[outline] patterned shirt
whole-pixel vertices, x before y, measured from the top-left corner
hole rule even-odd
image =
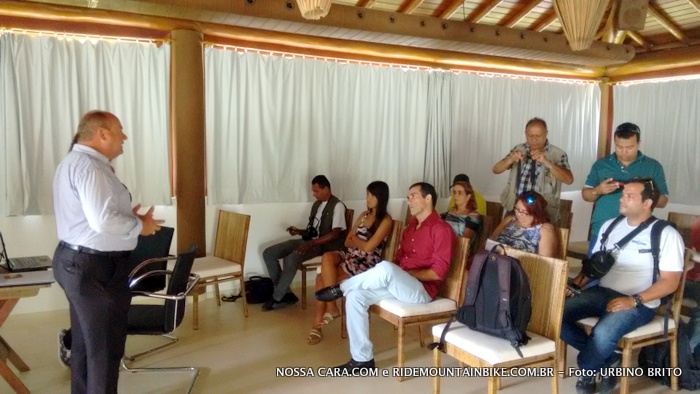
[[[523,153],[524,153],[525,159],[519,167],[518,181],[517,183],[516,196],[526,191],[534,190],[542,194],[542,191],[538,190],[537,180],[544,168],[542,164],[532,159],[531,149],[527,143],[523,143],[516,146],[513,150],[518,150]],[[568,162],[568,156],[564,153],[559,160],[559,161],[553,164],[565,169],[570,170],[570,166]],[[545,144],[544,151],[545,153],[549,152],[551,146],[548,139]]]
[[[540,236],[541,224],[528,228],[521,227],[510,221],[504,228],[497,238],[496,241],[519,250],[526,251],[532,253],[538,253],[539,245],[541,237]]]
[[[477,243],[478,233],[481,227],[481,217],[474,218],[468,214],[458,214],[447,212],[442,215],[443,220],[452,227],[453,230],[458,237],[463,237],[466,228],[472,229],[475,233],[470,240],[470,251],[474,251]]]

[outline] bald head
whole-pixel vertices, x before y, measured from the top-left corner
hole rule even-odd
[[[109,129],[114,121],[117,120],[116,116],[106,111],[94,110],[93,111],[87,112],[81,119],[78,126],[77,132],[74,138],[74,143],[82,143],[91,140],[95,135],[95,133],[100,127]]]
[[[122,126],[118,118],[114,114],[104,111],[97,110],[88,112],[84,115],[79,123],[78,130],[72,142],[91,147],[104,155],[110,160],[112,160],[123,153],[123,143],[128,137],[122,132]]]

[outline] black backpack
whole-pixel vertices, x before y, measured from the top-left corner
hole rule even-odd
[[[665,342],[645,347],[641,351],[638,358],[639,367],[643,368],[644,372],[648,377],[659,381],[663,384],[670,387],[671,383],[670,380],[671,374],[681,372],[678,377],[678,381],[680,389],[685,389],[693,391],[700,389],[700,345],[694,350],[690,348],[689,335],[697,335],[700,331],[700,325],[696,327],[692,327],[693,319],[690,323],[680,322],[677,334],[678,372],[670,370],[670,342]]]
[[[443,351],[444,340],[452,321],[456,320],[474,330],[509,340],[520,356],[523,356],[518,346],[527,344],[528,340],[526,329],[531,317],[531,304],[532,300],[528,278],[518,259],[496,252],[499,247],[505,251],[502,245],[497,245],[490,251],[481,251],[475,255],[470,269],[465,291],[464,303],[446,325],[441,336],[440,343],[432,343],[428,349],[438,348]]]

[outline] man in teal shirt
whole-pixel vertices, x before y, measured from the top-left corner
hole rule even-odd
[[[634,178],[649,178],[653,179],[661,194],[656,208],[664,208],[668,202],[668,190],[662,165],[656,160],[645,155],[639,150],[640,142],[640,130],[638,126],[632,123],[622,123],[616,129],[614,134],[615,152],[596,161],[592,167],[582,190],[582,196],[585,201],[596,203],[591,220],[591,227],[589,255],[602,225],[607,220],[618,216],[620,203],[621,192],[625,182]]]

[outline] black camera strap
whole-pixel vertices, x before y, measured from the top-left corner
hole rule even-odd
[[[616,249],[620,250],[629,242],[640,233],[646,229],[650,225],[658,219],[651,215],[649,218],[638,226],[626,236],[622,239],[614,244],[613,250]],[[603,234],[601,238],[601,250],[606,251],[605,244],[609,235],[614,227],[621,221],[626,217],[623,215],[619,215],[610,225]]]

